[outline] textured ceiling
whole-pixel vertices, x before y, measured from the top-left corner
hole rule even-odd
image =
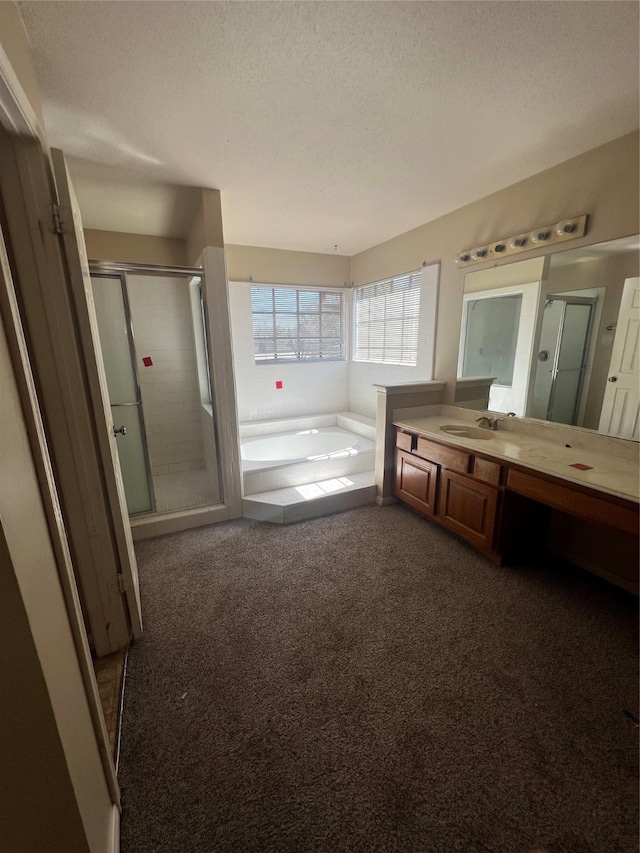
[[[356,253],[638,127],[638,5],[634,2],[132,2],[49,2],[19,3],[36,59],[49,141],[77,158],[125,169],[129,186],[115,192],[119,176],[93,178],[85,164],[78,198],[91,226],[160,233],[154,219],[147,226],[126,200],[143,195],[135,180],[221,189],[225,238],[232,243],[326,252]],[[178,234],[185,224],[166,210],[156,217]]]

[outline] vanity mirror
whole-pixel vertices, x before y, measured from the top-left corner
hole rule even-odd
[[[565,251],[465,274],[465,280],[457,378],[466,380],[467,393],[456,394],[460,405],[467,408],[486,408],[481,400],[473,401],[473,377],[493,377],[488,404],[490,410],[584,427],[627,438],[639,438],[640,281],[640,236]]]

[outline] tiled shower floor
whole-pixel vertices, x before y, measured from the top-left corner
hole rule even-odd
[[[154,476],[153,481],[156,499],[156,512],[166,512],[195,507],[211,505],[219,502],[219,495],[216,481],[212,483],[212,477],[204,468],[195,471],[179,472]]]

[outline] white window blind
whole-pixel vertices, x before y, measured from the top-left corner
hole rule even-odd
[[[422,274],[419,270],[357,288],[355,292],[355,336],[354,359],[358,361],[410,365],[417,365],[418,333]]]
[[[312,290],[281,287],[251,286],[251,299],[255,359],[256,363],[274,361],[344,360],[344,350],[343,292],[337,290]]]

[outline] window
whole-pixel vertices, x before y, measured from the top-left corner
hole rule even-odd
[[[355,342],[354,361],[409,365],[414,367],[417,363],[418,335],[422,272],[420,270],[357,288],[355,294]]]
[[[344,359],[343,292],[338,290],[311,290],[282,287],[251,286],[251,297],[255,362],[307,361],[320,360],[335,361]]]
[[[522,293],[491,298],[471,299],[467,302],[466,329],[464,344],[462,377],[495,376],[497,385],[512,386],[522,302]]]

